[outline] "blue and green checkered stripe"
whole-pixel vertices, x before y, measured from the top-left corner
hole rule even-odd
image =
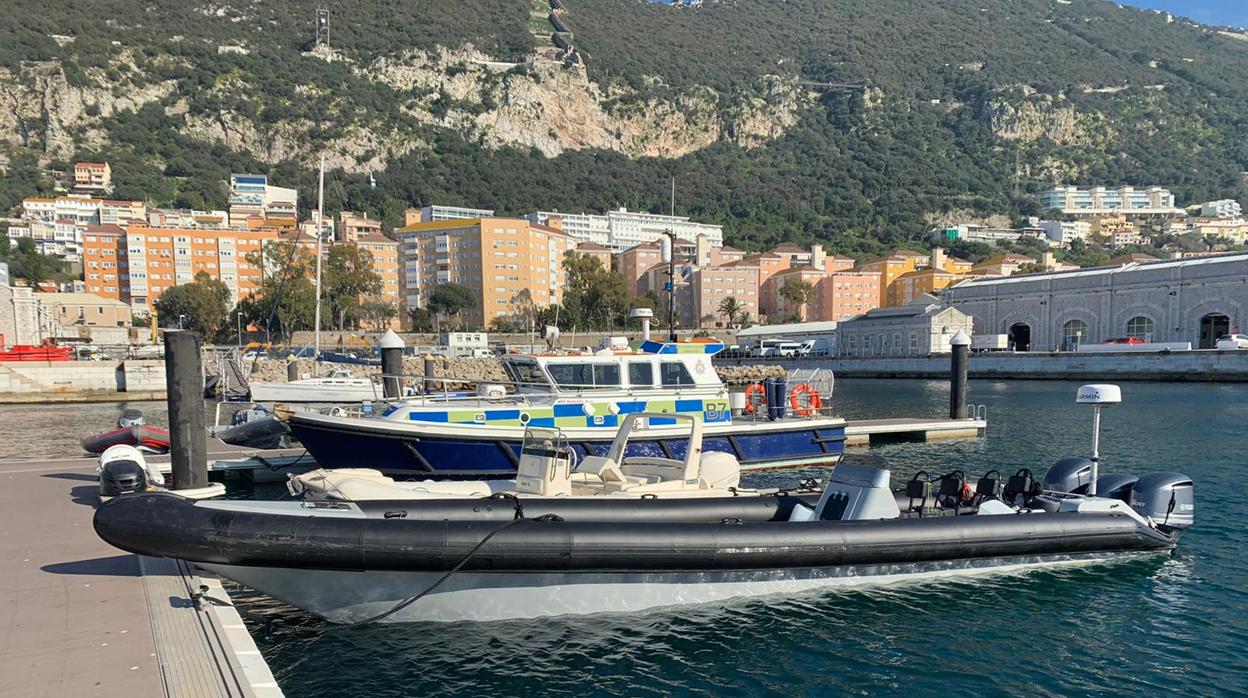
[[[621,415],[639,412],[659,412],[700,415],[705,423],[725,423],[731,421],[726,400],[687,399],[683,400],[615,401],[619,409],[619,415],[611,413],[611,402],[593,402],[594,415],[587,417],[580,402],[543,407],[522,408],[518,407],[416,411],[409,413],[409,420],[435,423],[458,424],[477,424],[495,426],[536,426],[569,428],[592,427],[618,427]],[[676,419],[651,418],[651,425],[676,424]]]

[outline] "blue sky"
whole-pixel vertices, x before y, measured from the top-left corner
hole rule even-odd
[[[1127,4],[1166,11],[1204,23],[1216,25],[1226,25],[1242,27],[1248,27],[1248,0],[1122,0]]]

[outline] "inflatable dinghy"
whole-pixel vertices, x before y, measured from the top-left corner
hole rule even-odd
[[[82,445],[85,452],[98,455],[102,454],[112,447],[120,445],[132,446],[145,453],[168,453],[170,440],[168,431],[158,427],[146,425],[144,416],[139,409],[127,408],[122,411],[117,420],[117,429],[108,432],[87,436],[82,439]]]
[[[1025,470],[1003,482],[990,476],[977,480],[971,502],[961,501],[968,484],[957,472],[939,479],[934,497],[926,479],[910,480],[906,510],[899,508],[887,468],[842,462],[817,503],[786,501],[787,517],[781,514],[782,497],[674,500],[591,498],[442,500],[383,503],[192,501],[164,494],[119,497],[96,510],[94,529],[109,544],[137,554],[181,558],[334,622],[495,620],[583,613],[618,612],[851,584],[878,584],[931,577],[1097,562],[1171,550],[1193,519],[1192,481],[1179,473],[1157,473],[1141,478],[1125,490],[1125,499],[1043,491]],[[616,518],[594,520],[613,510]]]

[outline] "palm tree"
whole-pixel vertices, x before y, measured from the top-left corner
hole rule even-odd
[[[729,296],[722,299],[718,306],[717,312],[724,317],[726,322],[729,327],[733,325],[739,315],[745,310],[745,306],[733,296]]]

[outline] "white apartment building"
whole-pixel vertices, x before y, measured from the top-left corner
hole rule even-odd
[[[1242,208],[1238,201],[1231,199],[1224,199],[1200,204],[1200,216],[1208,218],[1239,218],[1242,214]]]
[[[405,225],[410,225],[419,222],[435,222],[470,219],[489,218],[494,216],[495,210],[453,206],[431,205],[415,209],[409,209],[405,214]]]
[[[524,216],[531,222],[559,228],[571,235],[579,242],[593,242],[610,248],[616,253],[660,239],[670,229],[679,238],[695,242],[699,235],[705,235],[712,247],[723,246],[723,226],[693,222],[687,217],[629,211],[622,207],[604,214],[566,213],[555,211],[539,211]]]
[[[1068,248],[1074,240],[1086,241],[1090,233],[1091,227],[1090,223],[1084,219],[1074,221],[1041,221],[1039,225],[1051,242]]]
[[[229,202],[229,216],[240,224],[251,216],[295,220],[297,216],[297,189],[271,186],[266,175],[232,174]]]
[[[1039,199],[1044,210],[1056,209],[1067,215],[1080,216],[1092,216],[1111,213],[1119,213],[1130,216],[1183,216],[1186,212],[1176,207],[1173,193],[1166,188],[1155,186],[1139,189],[1129,186],[1110,188],[1102,186],[1091,187],[1059,186],[1042,193]]]
[[[28,198],[23,200],[23,219],[30,221],[41,221],[50,225],[62,220],[67,220],[83,224],[99,224],[101,200],[85,196],[70,195],[53,198]]]
[[[971,242],[982,242],[994,244],[1002,241],[1017,242],[1024,239],[1031,239],[1042,240],[1047,238],[1046,232],[1039,227],[1027,227],[1014,229],[1006,228],[998,228],[984,225],[963,223],[955,226],[935,229],[930,232],[930,237],[933,242],[943,242],[960,240]]]

